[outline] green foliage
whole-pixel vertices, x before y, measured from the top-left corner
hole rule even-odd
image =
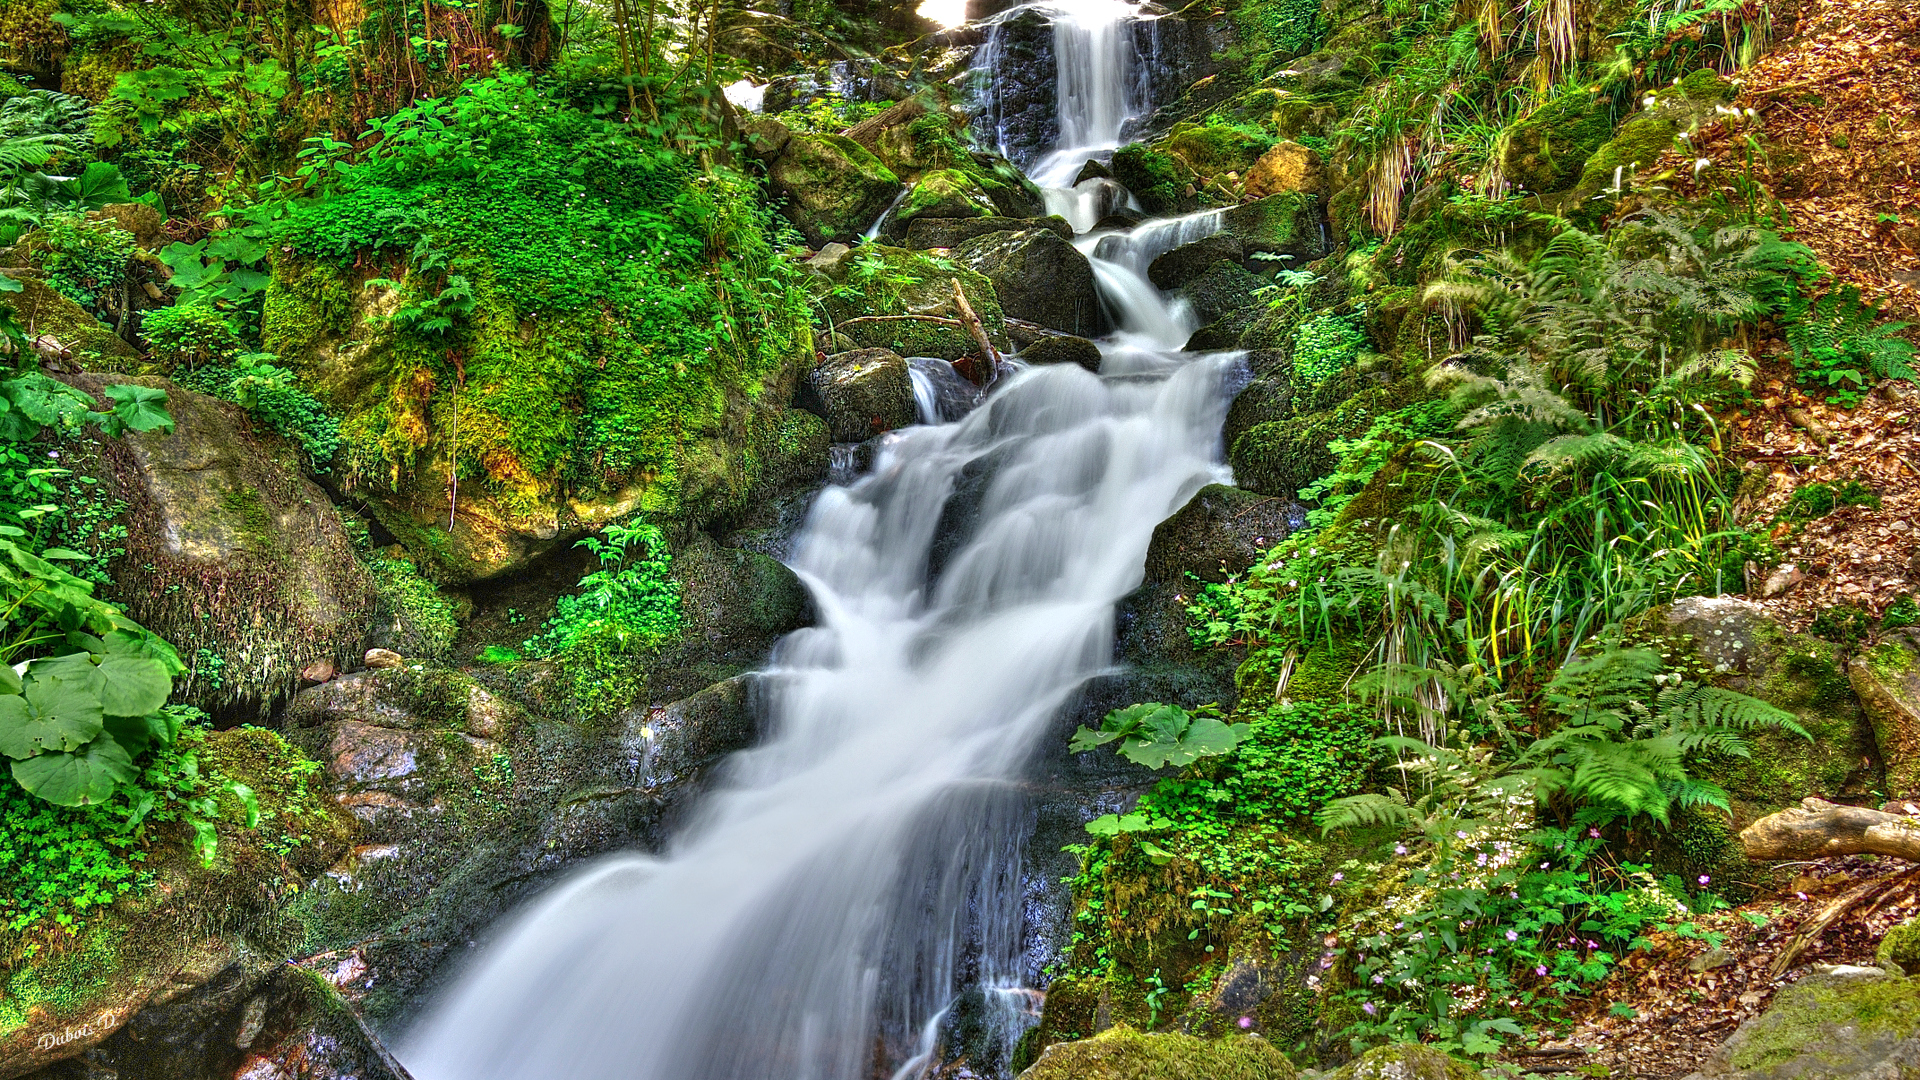
[[[1862,644],[1875,630],[1875,620],[1869,611],[1854,605],[1840,604],[1824,609],[1817,614],[1808,626],[1809,633],[1848,648]]]
[[[1249,58],[1249,74],[1256,82],[1275,62],[1312,52],[1323,35],[1319,0],[1246,0],[1234,10],[1234,25],[1239,31],[1239,46]]]
[[[1361,317],[1358,313],[1349,315],[1322,314],[1306,320],[1295,331],[1293,343],[1293,370],[1296,381],[1305,387],[1318,384],[1345,370],[1367,349],[1368,339],[1361,325]]]
[[[315,397],[304,389],[293,373],[275,364],[273,354],[242,354],[227,362],[214,362],[197,368],[179,380],[187,387],[242,406],[254,420],[299,446],[308,468],[321,475],[327,472],[341,444],[340,424]]]
[[[1395,452],[1412,443],[1443,437],[1452,431],[1460,413],[1448,400],[1419,402],[1379,418],[1356,440],[1333,440],[1328,447],[1340,458],[1335,470],[1298,491],[1299,498],[1320,503],[1307,516],[1308,527],[1317,531],[1334,523],[1342,511],[1382,472]]]
[[[121,288],[137,246],[131,234],[109,221],[90,222],[77,213],[49,214],[42,224],[41,235],[46,250],[41,263],[47,284],[79,305],[96,314],[103,313],[113,292]]]
[[[680,586],[669,574],[671,558],[663,535],[655,525],[609,525],[600,537],[587,537],[576,544],[595,554],[601,567],[581,579],[577,593],[559,598],[555,614],[535,637],[523,643],[528,656],[557,659],[570,678],[576,705],[588,712],[599,712],[631,690],[633,659],[655,652],[678,636],[682,622]]]
[[[1815,482],[1797,487],[1773,519],[1777,522],[1805,523],[1824,517],[1841,507],[1854,505],[1875,508],[1880,506],[1880,496],[1858,479],[1848,479],[1837,486],[1824,482]]]
[[[12,778],[26,791],[61,807],[104,803],[122,784],[135,779],[134,757],[152,746],[170,746],[179,732],[173,718],[162,710],[180,665],[155,651],[148,638],[127,630],[117,630],[101,638],[74,633],[67,642],[84,650],[29,661],[22,676],[8,669],[0,679],[0,753],[11,759]]]
[[[1829,398],[1845,406],[1856,404],[1871,378],[1911,380],[1920,379],[1914,368],[1915,346],[1901,335],[1909,324],[1881,322],[1881,311],[1863,300],[1857,288],[1848,284],[1813,300],[1795,304],[1786,323],[1787,338],[1794,351],[1794,364],[1803,382],[1826,393]]]
[[[1883,611],[1880,624],[1882,629],[1897,629],[1916,625],[1920,625],[1920,604],[1911,593],[1903,593],[1888,605]]]
[[[152,357],[180,375],[204,366],[231,364],[239,355],[243,346],[227,316],[207,304],[181,304],[148,312],[142,319],[142,331]]]
[[[395,647],[403,656],[434,658],[443,657],[449,652],[459,629],[455,605],[424,577],[410,559],[381,557],[369,561],[369,568],[384,608],[393,616],[398,631]]]
[[[1082,753],[1118,740],[1119,755],[1154,770],[1167,765],[1184,766],[1204,757],[1230,753],[1248,734],[1248,724],[1227,724],[1204,710],[1199,714],[1190,714],[1179,706],[1148,702],[1109,712],[1098,730],[1079,727],[1069,748],[1071,753]]]
[[[805,133],[838,133],[876,115],[891,104],[890,102],[850,102],[835,93],[825,93],[801,105],[776,114],[778,119],[792,130]]]

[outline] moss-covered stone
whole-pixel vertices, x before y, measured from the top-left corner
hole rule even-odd
[[[1154,150],[1142,144],[1131,144],[1116,151],[1111,165],[1114,177],[1129,189],[1147,212],[1154,215],[1181,213],[1195,208],[1197,202],[1191,193],[1194,179],[1192,172],[1166,153]]]
[[[1085,1040],[1049,1045],[1033,1066],[1021,1074],[1021,1080],[1241,1080],[1293,1080],[1299,1073],[1275,1045],[1255,1036],[1232,1036],[1214,1041],[1176,1034],[1144,1034],[1122,1025]]]
[[[1731,99],[1732,86],[1716,72],[1703,69],[1683,78],[1678,86],[1655,94],[1653,103],[1620,125],[1611,138],[1595,150],[1582,169],[1572,205],[1579,205],[1601,190],[1625,183],[1634,169],[1650,167],[1660,156],[1673,147],[1675,137],[1707,120],[1715,107]]]
[[[1248,252],[1291,255],[1297,261],[1311,260],[1325,254],[1324,236],[1317,215],[1317,198],[1298,191],[1271,195],[1230,208],[1223,213],[1222,232],[1239,240]]]
[[[1255,128],[1218,124],[1176,123],[1167,136],[1153,148],[1176,159],[1201,180],[1210,182],[1230,172],[1243,175],[1273,146],[1273,139]]]
[[[1517,188],[1533,192],[1556,192],[1573,186],[1581,177],[1589,158],[1611,137],[1613,126],[1609,103],[1596,99],[1585,87],[1576,87],[1542,104],[1510,129],[1501,162],[1507,182]]]
[[[1920,1059],[1920,980],[1879,975],[1867,972],[1810,976],[1780,991],[1765,1014],[1744,1023],[1689,1080],[1851,1080],[1909,1074]]]
[[[1083,336],[1098,336],[1107,330],[1107,320],[1095,286],[1095,275],[1087,256],[1052,229],[1031,229],[1009,233],[992,233],[968,239],[953,249],[951,259],[980,273],[993,283],[995,295],[1004,314],[1062,332]]]
[[[978,350],[970,334],[964,329],[916,320],[848,323],[862,316],[934,315],[953,319],[957,314],[951,288],[957,280],[997,349],[1010,352],[1004,318],[994,285],[987,277],[956,262],[922,252],[876,244],[863,245],[835,277],[816,276],[810,284],[827,319],[840,328],[857,348],[889,348],[901,355],[957,360],[974,355]]]
[[[1438,1049],[1415,1043],[1396,1043],[1374,1048],[1330,1074],[1329,1080],[1478,1080],[1480,1073],[1470,1065]]]
[[[1179,584],[1192,576],[1208,582],[1222,582],[1242,574],[1262,553],[1281,542],[1291,531],[1291,503],[1232,487],[1213,483],[1201,489],[1180,510],[1156,526],[1147,554],[1146,567],[1148,581]]]
[[[1873,729],[1877,748],[1886,772],[1886,793],[1898,799],[1920,795],[1920,655],[1911,636],[1894,634],[1850,661],[1848,668],[1849,681]]]
[[[137,369],[141,359],[139,351],[122,339],[83,308],[48,285],[33,270],[10,270],[5,273],[23,286],[19,293],[0,293],[0,301],[12,307],[17,321],[34,338],[47,337],[56,341],[89,369],[99,371],[129,371]]]
[[[866,148],[844,136],[828,134],[794,134],[769,168],[769,180],[788,198],[787,213],[810,243],[819,246],[832,241],[852,242],[889,207],[902,188],[900,179]]]
[[[1910,918],[1891,928],[1885,933],[1876,949],[1875,958],[1877,963],[1897,974],[1915,973],[1920,975],[1920,919]]]
[[[915,183],[903,201],[893,213],[889,231],[897,234],[919,219],[975,218],[993,216],[996,210],[988,193],[966,173],[955,169],[943,169],[928,173]]]

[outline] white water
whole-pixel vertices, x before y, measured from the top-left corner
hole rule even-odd
[[[813,592],[821,624],[783,639],[767,673],[763,744],[730,759],[700,812],[662,856],[615,855],[580,871],[505,926],[408,1037],[401,1058],[420,1080],[917,1080],[940,1059],[942,1023],[970,986],[987,1025],[1006,1036],[974,1072],[997,1076],[1017,1031],[1033,1022],[1036,993],[1023,985],[1020,843],[1026,810],[1015,779],[1059,707],[1112,657],[1114,603],[1139,584],[1152,529],[1204,484],[1228,479],[1218,444],[1237,356],[1177,354],[1192,320],[1144,279],[1153,256],[1219,226],[1199,216],[1079,239],[1123,332],[1104,344],[1101,376],[1067,364],[1013,371],[964,420],[945,366],[916,361],[911,372],[923,424],[885,438],[869,475],[821,493],[797,542],[792,564]],[[1131,6],[1086,0],[1112,17],[1104,35],[1088,25],[1085,48],[1060,46],[1075,67],[1071,139],[1118,139],[1109,67]],[[837,446],[836,476],[845,478],[855,455]]]

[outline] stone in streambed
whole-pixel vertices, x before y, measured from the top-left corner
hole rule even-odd
[[[1018,1080],[1245,1080],[1296,1080],[1299,1073],[1277,1046],[1256,1036],[1237,1035],[1215,1041],[1181,1034],[1148,1034],[1118,1025],[1091,1038],[1051,1044]]]
[[[952,218],[923,217],[913,220],[907,227],[905,245],[911,249],[951,248],[977,237],[996,232],[1012,232],[1035,229],[1049,229],[1060,235],[1062,239],[1071,240],[1074,234],[1066,220],[1058,216],[1023,219],[995,215],[986,217]]]
[[[1006,317],[1028,320],[1048,328],[1082,336],[1097,336],[1106,330],[1104,313],[1096,291],[1094,274],[1088,258],[1053,229],[1029,229],[1016,232],[998,232],[975,237],[953,248],[952,259],[990,279]]]
[[[1225,261],[1240,265],[1245,260],[1245,249],[1239,238],[1226,234],[1216,234],[1172,249],[1155,258],[1148,268],[1148,278],[1160,290],[1169,291],[1181,288],[1200,278],[1217,262]]]
[[[1292,256],[1296,266],[1327,254],[1326,238],[1320,222],[1317,201],[1313,196],[1297,192],[1272,195],[1227,209],[1222,216],[1222,232],[1239,240],[1247,252]]]
[[[793,134],[768,167],[769,177],[776,189],[788,197],[786,212],[812,245],[820,246],[833,241],[851,242],[885,211],[903,188],[899,178],[868,150],[843,136],[823,134]]]
[[[1068,335],[1042,337],[1019,353],[1020,358],[1030,364],[1043,365],[1066,363],[1077,364],[1089,371],[1098,373],[1102,357],[1097,344],[1084,338]]]
[[[1249,170],[1243,182],[1245,195],[1258,199],[1272,195],[1294,193],[1321,194],[1325,186],[1325,166],[1318,152],[1296,142],[1284,141],[1272,146]]]
[[[1267,280],[1244,269],[1237,263],[1220,259],[1181,289],[1180,293],[1188,300],[1203,326],[1215,328],[1223,340],[1235,340],[1268,309],[1258,295],[1270,284]]]
[[[885,348],[866,348],[830,355],[804,379],[795,405],[825,419],[834,442],[859,442],[876,435],[912,424],[917,419],[909,366],[901,355]]]
[[[1146,560],[1147,581],[1174,584],[1184,582],[1189,574],[1210,582],[1222,582],[1243,571],[1289,534],[1294,506],[1288,501],[1214,483],[1201,489],[1184,507],[1155,527]]]

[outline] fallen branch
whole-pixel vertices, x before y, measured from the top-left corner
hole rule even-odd
[[[1798,805],[1757,820],[1741,832],[1740,837],[1746,857],[1757,860],[1801,860],[1855,854],[1876,854],[1920,862],[1920,820],[1866,808],[1837,805],[1818,798],[1808,798]]]
[[[952,282],[953,295],[960,315],[987,364],[987,375],[981,384],[983,388],[990,386],[997,379],[1001,358],[986,332],[983,324],[966,298],[958,279],[954,278]]]
[[[1799,955],[1815,941],[1832,922],[1867,898],[1912,878],[1916,871],[1911,869],[1893,877],[1871,879],[1834,900],[1808,923],[1802,925],[1786,946],[1776,955],[1769,968],[1769,978],[1776,978],[1785,972]]]

